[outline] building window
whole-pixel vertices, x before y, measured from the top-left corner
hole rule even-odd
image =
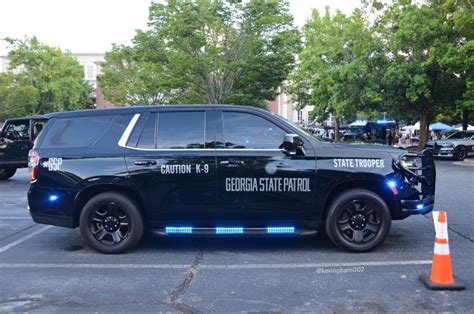
[[[87,65],[86,68],[86,79],[94,79],[94,69],[93,65]]]
[[[304,123],[303,117],[303,113],[301,109],[299,112],[298,110],[298,119],[297,117],[298,123],[302,124],[300,123]]]

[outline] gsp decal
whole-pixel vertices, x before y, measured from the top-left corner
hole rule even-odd
[[[43,161],[41,165],[42,165],[43,168],[48,168],[48,171],[58,171],[63,163],[63,162],[62,158],[49,158],[47,161]]]
[[[333,162],[334,168],[384,168],[384,160],[382,159],[354,159],[344,158],[340,158],[338,159],[334,159]]]
[[[225,186],[226,192],[311,192],[310,185],[310,178],[262,178],[240,177],[234,178],[225,178]]]

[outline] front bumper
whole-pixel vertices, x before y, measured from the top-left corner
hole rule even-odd
[[[395,169],[399,170],[403,175],[405,181],[401,189],[399,197],[400,216],[405,217],[416,214],[425,214],[433,210],[434,206],[435,196],[436,171],[433,154],[431,150],[424,150],[418,154],[412,154],[408,153],[401,156],[394,163]],[[400,161],[404,159],[403,163]]]
[[[434,157],[445,158],[453,158],[454,154],[454,148],[426,148],[433,153]]]
[[[434,196],[430,196],[417,200],[401,200],[400,202],[401,206],[401,210],[404,215],[425,214],[432,211],[434,207]]]

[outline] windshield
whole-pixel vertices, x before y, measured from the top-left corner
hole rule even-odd
[[[309,137],[318,141],[323,142],[333,142],[333,140],[329,138],[324,136],[325,135],[320,135],[314,134],[308,131],[304,128],[290,120],[287,119],[281,116],[272,113],[273,115],[282,121],[286,123],[299,130]]]
[[[446,137],[449,139],[457,139],[470,138],[474,133],[471,134],[467,132],[456,132]]]
[[[273,114],[274,116],[283,121],[289,124],[295,128],[301,131],[306,135],[311,137],[316,138],[316,136],[315,136],[302,127],[296,123],[279,115],[275,114]]]

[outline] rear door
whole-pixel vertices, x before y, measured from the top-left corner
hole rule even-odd
[[[13,120],[7,121],[3,129],[3,139],[1,144],[0,142],[0,161],[17,166],[22,165],[26,165],[29,150],[34,146],[30,140],[30,119],[25,119],[23,120]]]
[[[141,115],[127,143],[126,161],[132,179],[142,192],[153,221],[172,221],[186,224],[193,220],[212,219],[213,207],[216,201],[216,172],[214,128],[213,121],[213,110],[188,110],[184,111],[166,109],[158,111],[151,111]]]
[[[224,144],[216,150],[218,174],[218,202],[220,209],[218,214],[222,219],[237,220],[273,221],[307,219],[312,213],[315,184],[315,160],[310,142],[305,142],[306,156],[288,156],[280,148],[285,134],[293,132],[283,124],[273,121],[265,115],[252,112],[230,111],[215,111],[219,121],[217,125],[217,139]]]

